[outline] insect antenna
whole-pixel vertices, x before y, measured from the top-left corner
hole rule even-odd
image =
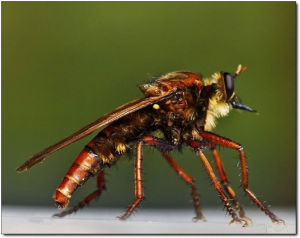
[[[247,69],[247,67],[246,66],[242,66],[240,63],[237,68],[237,70],[235,74],[234,73],[234,77],[238,76],[239,75]]]

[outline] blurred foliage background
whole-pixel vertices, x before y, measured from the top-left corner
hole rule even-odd
[[[238,63],[245,65],[249,68],[236,81],[236,92],[242,99],[243,103],[257,109],[260,115],[233,110],[228,117],[219,120],[214,132],[237,141],[244,146],[249,166],[249,187],[264,201],[273,206],[295,206],[296,136],[295,106],[296,94],[295,2],[2,2],[2,204],[53,206],[52,196],[67,170],[83,147],[96,133],[52,155],[45,162],[20,175],[14,170],[31,155],[67,136],[78,129],[125,102],[141,96],[137,86],[161,74],[178,70],[187,70],[200,73],[206,78],[216,71],[235,72]],[[192,207],[190,189],[169,166],[159,153],[145,147],[143,165],[145,200],[142,207]],[[107,191],[91,206],[121,207],[125,209],[134,198],[134,159],[121,158],[116,165],[106,171]],[[173,152],[173,156],[183,169],[195,178],[202,207],[212,205],[217,209],[223,207],[198,157],[188,149],[184,149],[183,153]],[[230,181],[244,206],[255,206],[244,194],[240,185],[240,170],[237,166],[239,157],[236,151],[219,148]],[[95,189],[95,179],[91,179],[86,185],[75,192],[70,205],[74,205]],[[214,163],[208,150],[207,155]]]

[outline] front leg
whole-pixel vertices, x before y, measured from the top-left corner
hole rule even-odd
[[[212,143],[239,151],[241,168],[242,172],[242,184],[243,188],[246,193],[252,200],[265,214],[269,216],[273,223],[284,223],[284,221],[280,219],[277,218],[275,214],[274,214],[263,205],[256,196],[248,187],[248,176],[246,159],[243,148],[241,145],[231,140],[212,133],[202,131],[204,132],[200,132],[200,135],[205,139]]]
[[[220,197],[230,215],[231,215],[233,219],[230,223],[231,225],[235,222],[242,224],[244,226],[248,225],[244,221],[239,218],[235,212],[230,204],[228,199],[222,188],[222,186],[218,180],[209,162],[206,157],[202,151],[203,146],[197,141],[190,139],[186,142],[190,147],[196,151],[200,158],[215,188],[220,195]]]
[[[215,150],[215,145],[213,144],[211,149],[216,163],[217,168],[219,172],[220,178],[225,190],[229,195],[231,199],[232,199],[236,209],[238,211],[239,215],[247,224],[247,226],[250,226],[251,224],[250,218],[246,217],[244,210],[240,204],[240,203],[237,198],[234,191],[230,185],[229,184],[222,161],[216,149]]]
[[[189,175],[181,168],[179,166],[172,158],[167,152],[162,152],[163,155],[167,161],[171,166],[186,183],[190,185],[191,189],[192,199],[193,199],[196,215],[193,220],[196,222],[202,220],[202,221],[206,221],[206,220],[201,211],[200,206],[199,198],[197,194],[196,187],[195,183],[193,178]]]

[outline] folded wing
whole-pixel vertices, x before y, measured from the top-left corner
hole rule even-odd
[[[147,97],[142,98],[134,100],[121,106],[117,108],[113,111],[103,116],[74,133],[68,137],[47,148],[29,158],[24,164],[17,168],[17,172],[22,172],[28,170],[34,165],[42,161],[46,157],[53,153],[78,140],[88,135],[94,131],[99,128],[107,125],[129,114],[139,110],[153,104],[158,102],[171,96],[175,93],[176,89],[166,94],[157,96]]]

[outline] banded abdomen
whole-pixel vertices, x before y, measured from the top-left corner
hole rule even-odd
[[[93,139],[85,147],[78,156],[66,174],[63,180],[57,189],[54,197],[57,207],[63,209],[67,207],[72,194],[74,191],[91,177],[96,175],[106,167],[108,167],[115,163],[118,158],[132,148],[139,138],[149,131],[154,122],[154,118],[145,110],[144,110],[131,114],[115,122],[104,129]]]

